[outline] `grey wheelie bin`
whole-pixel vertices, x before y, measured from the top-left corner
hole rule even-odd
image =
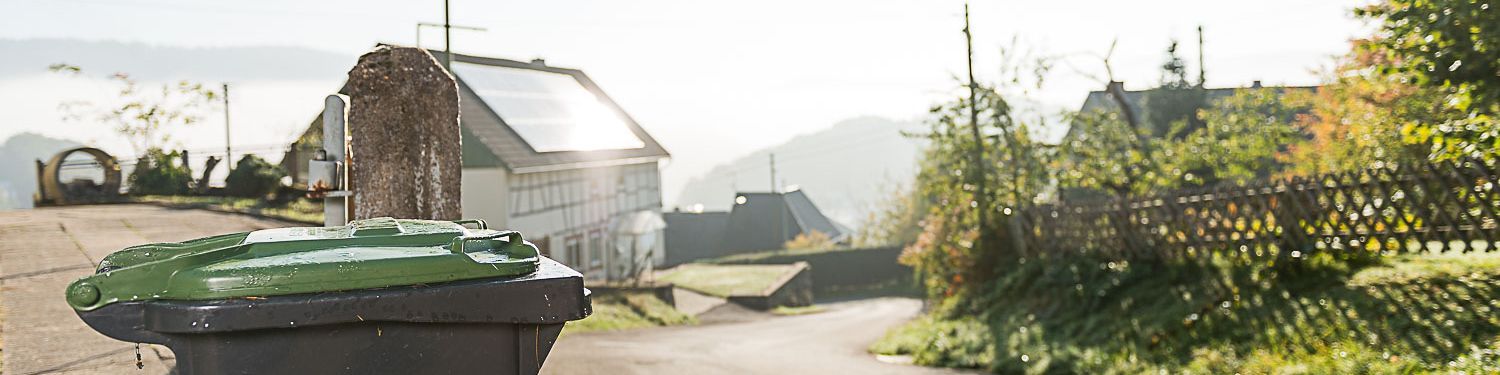
[[[74,281],[65,292],[67,301],[87,324],[100,333],[122,341],[163,344],[175,352],[179,374],[536,374],[566,322],[590,315],[590,298],[578,272],[544,257],[518,233],[486,229],[482,221],[455,222],[378,218],[358,221],[342,227],[283,228],[223,235],[176,243],[150,244],[126,248],[103,259],[96,274]]]

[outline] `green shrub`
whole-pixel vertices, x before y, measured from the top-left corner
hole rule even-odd
[[[280,186],[281,179],[286,175],[278,166],[270,163],[265,160],[254,155],[246,155],[236,163],[235,167],[226,178],[226,194],[231,196],[257,198],[266,196],[273,192]]]
[[[128,177],[129,191],[132,195],[184,195],[190,193],[190,185],[193,179],[191,170],[185,163],[181,163],[181,153],[176,151],[166,152],[158,148],[148,150],[137,162],[134,169]]]

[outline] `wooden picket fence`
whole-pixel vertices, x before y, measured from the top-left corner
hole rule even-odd
[[[1406,252],[1495,251],[1500,234],[1500,200],[1497,196],[1497,165],[1493,162],[1461,161],[1394,165],[1366,170],[1309,177],[1265,181],[1239,186],[1177,190],[1131,198],[1037,206],[1020,211],[1019,226],[1028,252],[1071,253],[1100,253],[1123,256],[1171,257],[1218,251],[1236,251],[1255,257],[1297,257],[1317,251],[1366,252],[1385,255]]]

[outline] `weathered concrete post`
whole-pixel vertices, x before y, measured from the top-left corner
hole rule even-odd
[[[348,128],[350,134],[349,187],[352,192],[353,220],[385,216],[404,218],[451,220],[460,219],[461,157],[458,92],[456,82],[429,53],[420,49],[382,46],[360,57],[358,64],[350,71],[346,88],[350,100]]]

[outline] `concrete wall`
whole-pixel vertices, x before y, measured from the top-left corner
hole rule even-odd
[[[462,175],[462,211],[464,219],[484,219],[492,228],[501,229],[509,228],[508,216],[509,208],[509,187],[507,183],[508,172],[502,168],[464,168]],[[528,236],[532,233],[522,232],[523,236]]]
[[[808,306],[813,304],[814,300],[812,271],[806,262],[796,262],[797,269],[769,287],[759,295],[741,296],[730,296],[726,300],[749,308],[760,310],[769,310],[779,306],[794,307]]]
[[[674,284],[666,283],[661,284],[637,286],[619,285],[588,285],[587,288],[596,293],[602,294],[613,293],[625,293],[641,291],[651,293],[654,297],[675,308]]]
[[[863,288],[904,282],[908,283],[912,282],[913,270],[909,267],[896,262],[903,249],[899,245],[875,248],[840,250],[808,254],[771,255],[755,259],[723,261],[717,262],[724,264],[785,264],[799,262],[807,262],[816,275],[811,286],[819,293]]]

